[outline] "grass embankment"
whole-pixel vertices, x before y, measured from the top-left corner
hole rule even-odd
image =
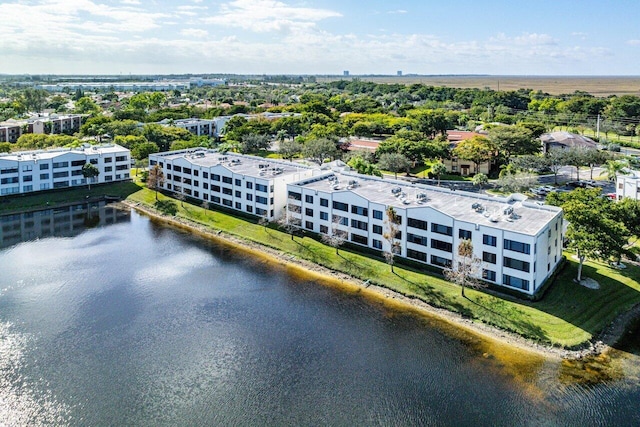
[[[183,207],[178,203],[178,216],[253,242],[276,249],[287,255],[310,261],[336,271],[344,272],[358,279],[386,287],[407,296],[513,332],[538,342],[571,348],[582,345],[598,334],[618,316],[640,302],[640,269],[632,265],[624,270],[616,270],[598,262],[585,264],[584,274],[600,282],[601,290],[592,290],[573,283],[577,270],[577,262],[569,258],[567,265],[542,301],[534,302],[522,301],[508,297],[498,297],[479,291],[467,290],[468,299],[460,296],[460,288],[439,277],[396,264],[393,274],[388,264],[369,255],[341,249],[337,255],[334,248],[329,247],[310,237],[295,237],[293,241],[290,235],[229,214],[216,211],[206,211],[200,207],[185,202]],[[130,195],[127,199],[150,206],[155,202],[154,192],[144,189]],[[159,194],[159,199],[165,199],[165,195]]]
[[[337,256],[335,250],[307,236],[291,238],[288,234],[227,213],[209,210],[185,202],[183,207],[179,202],[177,216],[245,240],[276,249],[286,256],[310,261],[332,270],[346,273],[363,281],[367,280],[405,295],[515,333],[538,342],[571,348],[584,344],[604,329],[619,315],[640,302],[640,268],[630,265],[624,270],[616,270],[599,263],[586,263],[583,274],[600,282],[601,290],[592,290],[573,283],[578,263],[569,257],[566,267],[541,301],[536,302],[522,301],[508,297],[497,297],[481,291],[467,290],[468,299],[460,296],[460,288],[437,276],[397,264],[394,274],[382,259],[340,248]],[[131,183],[94,188],[89,192],[86,188],[57,193],[39,194],[12,199],[12,203],[0,204],[1,209],[10,204],[14,208],[31,208],[46,203],[81,201],[87,196],[116,195],[152,207],[156,199],[154,192]],[[168,198],[159,192],[158,198],[162,200]]]

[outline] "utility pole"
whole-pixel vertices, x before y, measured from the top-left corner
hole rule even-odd
[[[598,114],[597,119],[596,134],[596,138],[599,139],[600,123],[600,114]]]

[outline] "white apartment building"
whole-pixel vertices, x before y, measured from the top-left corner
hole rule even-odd
[[[616,178],[616,197],[618,201],[625,197],[629,197],[636,200],[640,200],[640,171],[633,170],[629,170],[629,175],[622,175],[618,174]]]
[[[87,163],[95,164],[99,171],[99,175],[91,180],[91,183],[105,183],[126,180],[130,179],[130,150],[115,144],[90,146],[86,144],[80,148],[29,151],[4,154],[0,154],[0,196],[84,185],[88,183],[82,174],[82,167]]]
[[[388,229],[387,207],[393,207],[398,218],[397,255],[415,261],[439,267],[455,266],[458,245],[462,239],[471,239],[475,255],[482,260],[482,280],[532,296],[552,274],[562,260],[562,209],[527,201],[525,196],[516,194],[507,198],[487,196],[430,186],[409,184],[403,182],[354,174],[331,171],[287,185],[287,213],[291,222],[309,231],[327,234],[339,233],[351,243],[382,251],[391,251],[391,244],[383,236]]]
[[[270,220],[278,219],[283,213],[287,199],[287,184],[310,177],[319,170],[289,162],[229,153],[223,154],[203,148],[196,148],[153,154],[149,156],[150,168],[157,164],[163,172],[164,182],[161,188],[167,191],[182,193],[190,197],[242,212],[264,217]]]
[[[23,133],[46,134],[52,134],[71,133],[79,131],[82,123],[83,115],[76,114],[74,115],[58,115],[54,114],[50,115],[47,114],[43,115],[35,115],[27,119],[21,120],[9,120],[4,122],[0,122],[0,142],[8,142],[15,143]]]

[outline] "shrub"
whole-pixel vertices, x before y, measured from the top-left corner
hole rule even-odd
[[[178,211],[178,207],[175,201],[171,200],[159,200],[154,203],[155,208],[164,214],[169,215],[176,215],[177,211]]]

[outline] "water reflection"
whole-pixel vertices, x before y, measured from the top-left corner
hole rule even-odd
[[[21,242],[50,237],[70,237],[75,236],[90,228],[112,224],[130,220],[130,215],[128,211],[108,206],[105,201],[77,204],[36,211],[0,216],[0,249],[12,246]]]

